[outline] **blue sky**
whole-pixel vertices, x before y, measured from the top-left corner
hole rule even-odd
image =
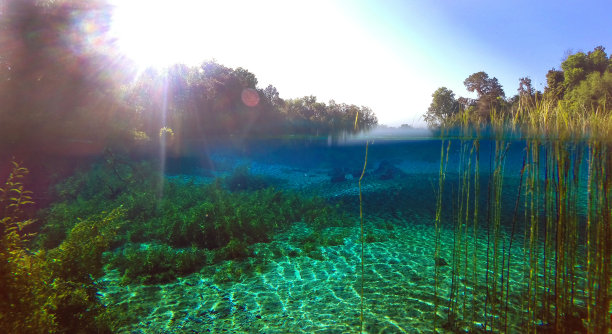
[[[118,9],[115,19],[115,31],[125,52],[144,66],[180,62],[194,65],[204,60],[215,58],[219,63],[232,67],[244,67],[256,75],[262,88],[270,84],[276,86],[283,99],[312,95],[324,102],[333,99],[338,102],[370,106],[378,116],[380,123],[397,126],[403,123],[423,125],[422,116],[431,101],[431,95],[438,87],[447,86],[459,96],[474,96],[465,91],[462,81],[474,72],[483,71],[498,78],[508,96],[515,95],[519,77],[530,76],[536,89],[544,89],[546,71],[559,65],[568,52],[589,51],[599,44],[612,49],[612,1],[490,1],[478,0],[456,1],[387,1],[331,0],[289,1],[276,0],[248,1],[131,0],[117,1]],[[146,3],[147,11],[141,11]]]

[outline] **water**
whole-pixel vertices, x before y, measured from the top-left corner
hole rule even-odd
[[[36,198],[40,208],[31,249],[46,249],[62,263],[51,272],[68,282],[82,280],[96,295],[87,302],[105,306],[89,316],[114,319],[110,328],[119,333],[345,333],[361,331],[361,286],[363,278],[363,331],[370,333],[429,333],[478,332],[484,331],[521,333],[527,330],[550,330],[555,311],[546,300],[557,298],[551,288],[561,295],[560,281],[551,281],[551,259],[544,229],[534,236],[528,213],[539,214],[537,226],[545,226],[546,209],[543,203],[530,212],[531,199],[543,201],[544,190],[536,195],[525,184],[525,142],[509,142],[503,165],[503,185],[495,189],[495,141],[479,141],[478,175],[475,171],[476,154],[469,154],[473,141],[452,140],[450,146],[421,132],[389,135],[372,134],[357,138],[289,138],[254,141],[233,139],[224,142],[190,143],[164,151],[144,150],[127,154],[107,150],[103,155],[67,156],[79,163],[81,172],[66,179],[75,166],[66,167],[66,157],[52,157],[59,176],[42,183],[60,185]],[[586,172],[586,158],[578,159],[580,186],[576,188],[577,245],[570,253],[583,255],[575,263],[561,262],[573,271],[564,274],[562,282],[574,283],[571,294],[576,311],[562,320],[565,326],[575,325],[579,332],[585,308]],[[91,263],[79,266],[61,258],[70,249],[67,243],[80,221],[81,228],[97,230],[71,242],[78,257],[89,251],[102,255],[80,258]],[[442,155],[446,158],[441,219],[435,223]],[[500,190],[498,225],[491,193],[492,189]],[[119,219],[100,218],[120,206]],[[360,206],[363,211],[364,244],[361,235]],[[32,173],[46,170],[38,166],[31,166]],[[534,184],[545,180],[543,171]],[[481,213],[474,218],[476,204]],[[475,189],[477,182],[480,188],[477,199]]]

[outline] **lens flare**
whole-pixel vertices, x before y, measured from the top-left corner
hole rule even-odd
[[[258,93],[255,89],[251,88],[246,88],[242,90],[241,97],[242,101],[246,106],[250,107],[254,107],[257,106],[260,100],[259,94]]]

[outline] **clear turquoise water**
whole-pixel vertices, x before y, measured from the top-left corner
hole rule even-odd
[[[494,141],[481,140],[478,156],[480,179],[480,215],[473,230],[473,217],[458,232],[456,223],[460,205],[462,161],[472,142],[452,140],[448,153],[439,236],[436,241],[435,219],[442,141],[422,132],[335,138],[280,138],[261,140],[243,140],[236,138],[214,143],[184,143],[180,150],[145,151],[122,158],[135,161],[145,158],[164,168],[161,178],[177,184],[205,185],[232,176],[237,169],[245,168],[251,177],[264,179],[278,191],[289,191],[305,197],[315,196],[344,213],[341,222],[320,226],[297,220],[275,232],[266,242],[249,243],[246,257],[218,260],[218,253],[193,245],[177,252],[199,251],[206,258],[197,270],[184,274],[176,273],[169,279],[159,282],[126,281],[121,271],[111,265],[105,265],[104,275],[95,282],[99,301],[110,308],[120,309],[128,318],[115,331],[123,333],[353,333],[361,330],[361,281],[363,277],[363,331],[370,333],[434,333],[482,332],[486,329],[496,332],[522,333],[525,329],[525,311],[530,290],[528,236],[525,213],[515,214],[517,196],[522,211],[527,204],[518,192],[526,144],[520,141],[511,142],[505,157],[498,250],[504,264],[494,262],[489,193],[494,157]],[[113,244],[104,255],[105,261],[129,249],[146,254],[164,247],[160,241],[119,235],[124,241]],[[574,305],[584,310],[584,263],[583,258],[576,263]],[[364,168],[367,141],[368,156],[361,188],[365,242],[362,249],[359,213],[359,178]],[[579,196],[579,231],[584,232],[586,187],[582,184]],[[103,161],[94,155],[77,159],[85,166]],[[542,316],[532,321],[542,332],[550,328]],[[534,261],[544,269],[540,239]],[[550,285],[537,287],[539,296],[551,296]],[[470,174],[472,206],[475,187],[473,169]],[[462,241],[459,251],[455,247],[458,237]],[[492,296],[501,296],[501,300],[493,301]],[[577,252],[585,254],[581,245]]]

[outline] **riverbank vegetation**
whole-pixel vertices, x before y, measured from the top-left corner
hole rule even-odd
[[[602,138],[610,138],[612,129],[612,113],[609,108],[612,104],[612,60],[601,45],[591,51],[571,54],[561,63],[561,69],[550,69],[546,75],[547,85],[543,92],[537,91],[532,85],[531,79],[527,77],[520,78],[517,93],[507,99],[503,88],[495,77],[491,78],[484,72],[476,72],[463,81],[468,91],[477,93],[477,99],[461,97],[456,98],[454,92],[442,86],[434,92],[432,102],[424,117],[429,126],[435,128],[443,127],[448,129],[457,126],[484,127],[488,125],[505,127],[505,130],[519,130],[551,136],[569,135],[573,136],[592,134]]]

